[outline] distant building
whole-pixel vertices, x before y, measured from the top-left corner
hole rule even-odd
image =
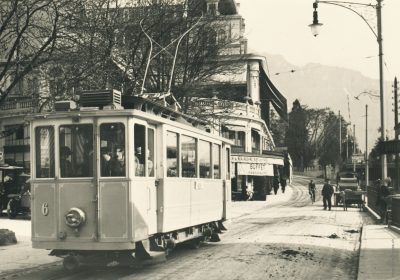
[[[208,109],[206,116],[202,116],[211,120],[210,130],[218,130],[219,133],[232,140],[232,190],[238,199],[246,186],[252,187],[260,198],[265,197],[271,187],[273,177],[278,175],[278,170],[288,170],[282,167],[287,160],[282,152],[277,152],[274,142],[269,129],[269,112],[273,108],[282,118],[286,118],[287,110],[286,99],[272,83],[268,76],[266,61],[264,57],[247,53],[247,40],[244,36],[245,27],[244,20],[238,11],[239,5],[233,0],[192,0],[199,3],[205,10],[197,12],[214,17],[214,21],[218,27],[216,31],[207,38],[212,41],[225,40],[229,42],[220,52],[219,60],[227,66],[202,85],[204,94],[197,97],[192,104],[193,110],[190,112],[196,114],[196,108]],[[0,105],[0,162],[24,166],[29,170],[30,160],[29,131],[24,119],[25,114],[46,110],[48,97],[57,91],[58,81],[47,75],[32,73],[22,81],[4,103]],[[128,7],[124,16],[128,17],[135,7]],[[175,1],[180,10],[184,1]]]
[[[245,27],[244,20],[238,13],[238,5],[233,1],[207,0],[207,14],[219,11],[219,15],[217,19],[220,23],[225,22],[224,35],[238,38],[237,43],[233,42],[220,54],[220,60],[227,64],[227,70],[213,76],[210,80],[203,85],[205,94],[194,101],[190,112],[209,119],[210,125],[210,130],[216,130],[225,137],[231,139],[233,143],[232,150],[232,192],[234,200],[244,198],[246,187],[254,190],[256,199],[265,199],[265,195],[271,190],[274,177],[278,179],[291,180],[291,162],[290,157],[287,153],[277,150],[269,129],[271,105],[281,118],[287,119],[287,104],[286,99],[273,84],[267,75],[267,66],[265,57],[247,53],[247,41],[243,36]],[[223,7],[229,2],[236,7],[231,14],[224,15]]]

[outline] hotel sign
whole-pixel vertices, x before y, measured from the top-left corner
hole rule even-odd
[[[255,163],[260,164],[264,164],[273,165],[271,164],[280,165],[284,165],[283,159],[279,158],[263,157],[252,156],[232,155],[231,157],[231,161],[234,163],[244,163],[255,164]]]

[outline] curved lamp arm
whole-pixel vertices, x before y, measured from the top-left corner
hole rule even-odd
[[[375,9],[377,9],[377,7],[376,5],[360,3],[355,2],[339,1],[322,1],[316,0],[315,2],[317,3],[328,4],[337,6],[342,7],[351,11],[357,15],[368,25],[369,29],[373,32],[374,36],[378,39],[378,35],[376,32],[365,17],[361,14],[355,10],[344,4],[353,5],[358,5],[362,6],[371,7]]]

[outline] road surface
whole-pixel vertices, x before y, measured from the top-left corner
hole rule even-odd
[[[196,250],[184,247],[176,249],[170,256],[167,261],[157,261],[141,266],[126,268],[117,267],[85,268],[74,274],[69,274],[64,271],[60,262],[43,265],[22,271],[0,275],[0,279],[120,279],[151,280],[165,279],[181,280],[228,279],[357,279],[358,256],[360,232],[363,224],[373,224],[372,220],[367,213],[355,208],[348,208],[348,212],[340,208],[332,208],[332,212],[323,210],[320,194],[321,185],[317,184],[317,202],[312,205],[308,192],[308,179],[301,177],[295,177],[292,187],[293,191],[290,200],[273,205],[264,204],[252,211],[235,218],[225,224],[228,230],[221,235],[221,242],[213,243],[204,243]]]

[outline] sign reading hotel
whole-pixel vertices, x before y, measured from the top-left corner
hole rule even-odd
[[[252,164],[255,163],[260,164],[264,164],[273,165],[271,164],[280,165],[284,165],[283,159],[277,158],[250,156],[232,155],[231,157],[231,161],[234,163],[248,163]]]

